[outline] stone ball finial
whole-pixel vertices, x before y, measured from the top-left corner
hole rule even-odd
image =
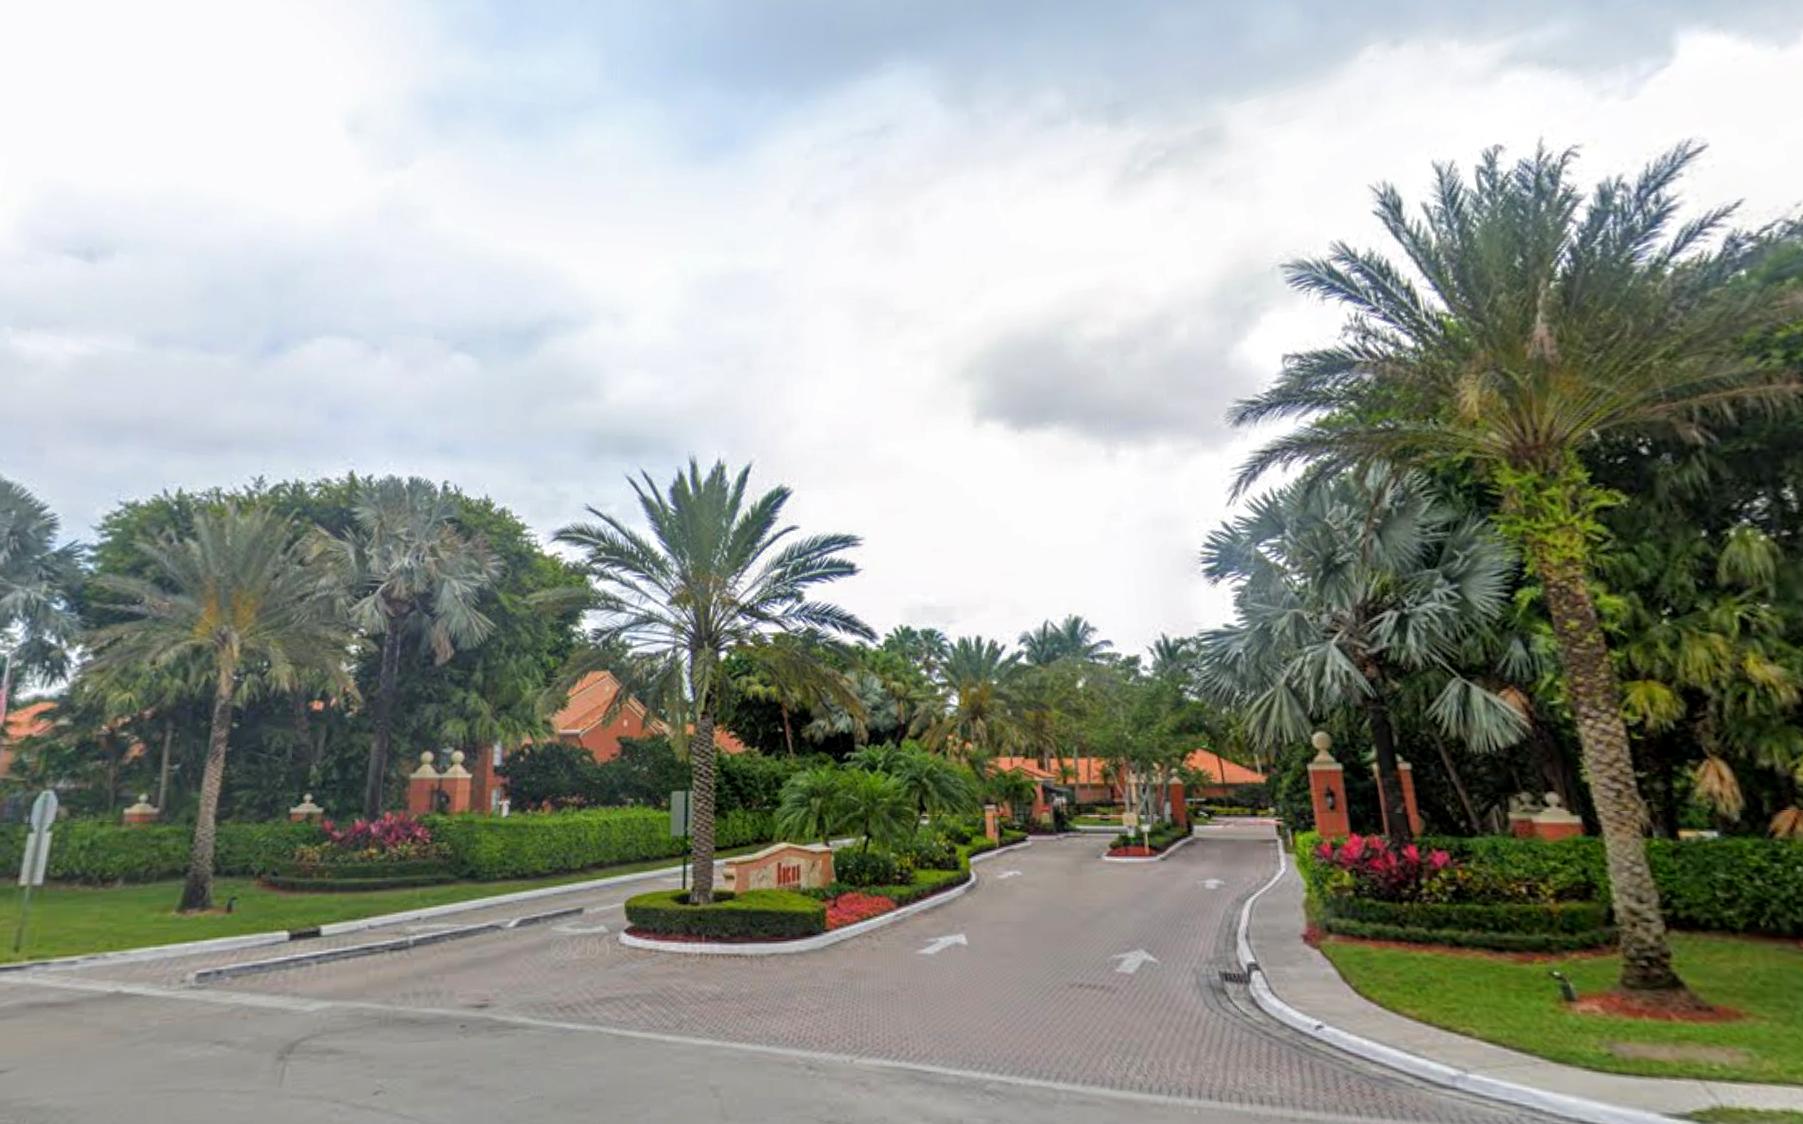
[[[420,753],[419,758],[421,765],[431,765],[434,755],[432,751],[427,750]]]
[[[1332,736],[1323,730],[1316,730],[1311,737],[1311,744],[1317,751],[1325,753],[1331,749],[1333,742]]]
[[[305,792],[303,798],[303,804],[313,804],[313,793],[309,792]]]
[[[1556,792],[1550,791],[1544,794],[1544,802],[1547,807],[1554,809],[1561,808],[1563,804],[1562,797]]]
[[[465,759],[464,751],[456,750],[451,755],[451,761],[453,765],[461,765]]]
[[[148,793],[140,793],[138,796],[138,804],[148,804]]]

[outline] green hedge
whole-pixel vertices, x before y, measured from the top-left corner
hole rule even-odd
[[[1154,826],[1144,838],[1154,852],[1161,852],[1191,833],[1191,828],[1171,821],[1165,821]],[[1136,830],[1117,835],[1112,845],[1116,848],[1141,845],[1142,835]]]
[[[754,890],[739,894],[716,891],[713,902],[705,906],[689,905],[687,891],[669,890],[640,894],[627,900],[624,911],[631,926],[652,935],[686,936],[730,940],[776,940],[801,938],[825,932],[827,912],[823,903],[800,893],[782,890]]]
[[[1606,928],[1607,906],[1600,902],[1566,902],[1546,904],[1519,904],[1392,902],[1328,894],[1322,901],[1323,915],[1329,919],[1398,926],[1429,930],[1451,930],[1497,934],[1555,933],[1590,933]]]
[[[1574,932],[1489,932],[1452,929],[1427,929],[1410,926],[1328,917],[1321,924],[1330,933],[1367,939],[1399,941],[1501,951],[1534,952],[1559,952],[1593,948],[1613,943],[1615,930],[1604,928]]]
[[[281,864],[270,878],[320,880],[338,880],[353,881],[435,875],[450,879],[453,875],[450,863],[442,859],[421,859],[395,862],[369,861],[308,863],[290,862]]]
[[[192,825],[175,824],[128,827],[109,821],[85,819],[61,821],[55,827],[47,877],[56,881],[91,883],[142,882],[178,878],[186,872],[191,844]],[[296,847],[323,839],[316,825],[283,823],[223,823],[218,826],[215,869],[218,874],[256,876],[272,872],[291,860]],[[16,872],[22,857],[26,829],[21,825],[0,827],[0,869]]]
[[[486,815],[438,816],[426,818],[436,840],[449,847],[453,869],[462,877],[481,880],[533,877],[586,870],[592,868],[680,857],[686,850],[686,841],[669,835],[669,813],[651,808],[615,808],[549,813],[530,813],[503,817]],[[716,822],[716,848],[725,849],[768,841],[773,837],[771,813],[736,810],[721,815]]]
[[[441,884],[452,880],[454,876],[446,868],[434,873],[392,874],[359,878],[339,877],[309,877],[281,874],[269,875],[264,880],[268,885],[277,889],[298,892],[324,892],[343,893],[399,889]]]

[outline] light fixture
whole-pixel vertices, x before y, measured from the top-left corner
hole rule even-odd
[[[1335,791],[1330,787],[1324,788],[1324,802],[1328,811],[1334,811],[1337,807],[1337,797]]]

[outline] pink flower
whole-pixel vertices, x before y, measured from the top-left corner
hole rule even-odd
[[[1429,857],[1429,864],[1436,871],[1445,869],[1451,864],[1450,854],[1444,850],[1434,850]]]
[[[1420,859],[1419,849],[1416,844],[1411,842],[1404,847],[1401,853],[1404,860],[1411,864],[1419,863]]]

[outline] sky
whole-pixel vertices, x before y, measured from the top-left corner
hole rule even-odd
[[[1267,433],[1231,431],[1223,410],[1274,374],[1284,354],[1332,341],[1339,315],[1283,288],[1279,265],[1339,240],[1376,244],[1369,187],[1389,180],[1419,199],[1436,160],[1470,163],[1486,147],[1579,146],[1588,179],[1627,172],[1686,137],[1711,145],[1686,187],[1698,203],[1742,199],[1747,224],[1796,212],[1803,184],[1803,7],[1792,3],[1246,3],[1058,0],[419,4],[164,3],[17,5],[0,17],[0,472],[32,488],[83,538],[115,503],[165,490],[349,472],[419,474],[495,497],[547,537],[586,507],[631,514],[630,472],[665,480],[690,456],[754,464],[753,484],[793,487],[789,516],[805,530],[859,533],[861,573],[832,592],[880,631],[902,623],[1009,638],[1045,619],[1083,613],[1124,651],[1225,620],[1229,597],[1197,574],[1201,539],[1227,515],[1230,472]]]

